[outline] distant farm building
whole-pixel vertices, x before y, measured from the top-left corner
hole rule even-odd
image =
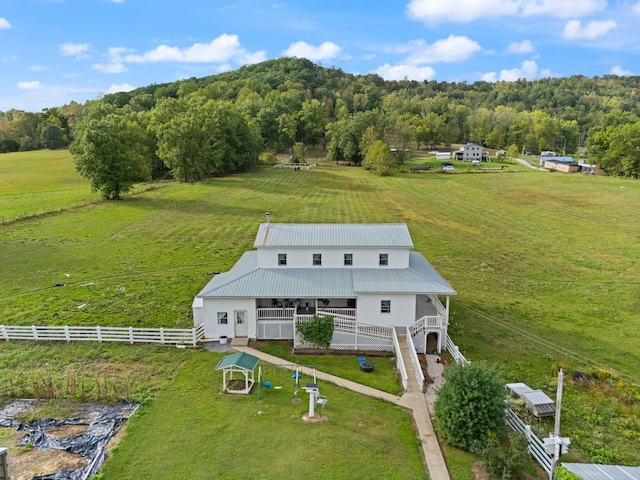
[[[473,143],[468,143],[461,147],[458,151],[454,152],[454,158],[457,160],[461,160],[466,162],[481,161],[490,161],[488,152],[484,151],[481,145]]]
[[[579,171],[579,164],[574,162],[568,163],[555,160],[545,160],[543,167],[552,170],[560,171],[566,173],[574,173]]]

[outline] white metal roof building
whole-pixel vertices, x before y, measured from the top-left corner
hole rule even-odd
[[[272,338],[276,331],[280,338],[290,338],[299,315],[332,315],[340,317],[341,321],[385,326],[406,327],[420,320],[429,323],[438,336],[438,349],[444,340],[448,319],[449,298],[455,291],[419,251],[411,251],[413,243],[406,224],[272,224],[267,220],[258,230],[254,244],[257,250],[245,252],[231,270],[212,278],[193,301],[194,323],[205,325],[205,336],[212,339],[221,336],[259,338]]]

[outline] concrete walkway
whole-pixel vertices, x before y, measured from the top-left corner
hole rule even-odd
[[[400,343],[406,370],[409,378],[407,391],[400,397],[349,380],[316,370],[316,378],[330,382],[355,392],[384,400],[411,410],[417,427],[426,461],[430,480],[451,480],[433,428],[424,394],[418,385],[413,364],[405,351],[409,348],[407,340],[404,336],[399,336]],[[291,364],[288,361],[249,347],[239,346],[234,348],[238,351],[245,352],[255,356],[266,362],[273,364]],[[300,371],[307,375],[313,375],[313,370],[303,367]],[[295,370],[295,366],[287,368]]]

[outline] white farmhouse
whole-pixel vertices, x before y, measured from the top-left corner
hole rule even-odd
[[[455,159],[460,160],[467,162],[478,161],[488,161],[488,153],[483,151],[483,149],[481,145],[473,143],[467,143],[458,150],[454,154]]]
[[[267,213],[267,222],[260,225],[254,244],[255,250],[245,252],[229,272],[215,276],[195,298],[192,306],[195,325],[204,324],[205,337],[209,339],[243,337],[254,339],[294,339],[297,322],[308,320],[313,314],[334,316],[336,330],[371,336],[372,343],[381,327],[407,327],[419,325],[425,337],[431,333],[439,352],[443,347],[447,332],[450,296],[457,294],[420,252],[412,251],[413,243],[406,224],[271,224]]]

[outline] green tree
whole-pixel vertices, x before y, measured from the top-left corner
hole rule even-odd
[[[294,146],[293,147],[293,158],[295,163],[303,163],[306,161],[307,149],[304,144],[305,143],[300,142],[296,142]]]
[[[305,141],[315,147],[324,136],[325,128],[328,122],[328,107],[316,99],[312,99],[303,103],[299,114],[300,116],[301,125]]]
[[[386,143],[381,140],[377,140],[368,148],[362,165],[366,169],[380,176],[390,175],[397,162],[397,161]]]
[[[70,147],[78,172],[91,181],[92,190],[101,192],[107,199],[117,199],[132,188],[134,182],[148,179],[150,172],[143,153],[143,147],[145,139],[145,132],[139,125],[128,118],[113,105],[98,103],[85,108],[85,116],[78,126],[75,139]]]
[[[41,132],[40,139],[41,144],[44,148],[53,149],[57,149],[63,147],[65,144],[64,135],[62,129],[58,125],[50,124],[46,124]]]
[[[446,369],[446,381],[440,389],[434,406],[436,417],[436,426],[446,442],[451,445],[464,450],[469,450],[475,441],[486,442],[491,432],[501,437],[504,431],[505,404],[504,406],[505,391],[503,384],[497,377],[495,371],[479,363],[456,364]]]

